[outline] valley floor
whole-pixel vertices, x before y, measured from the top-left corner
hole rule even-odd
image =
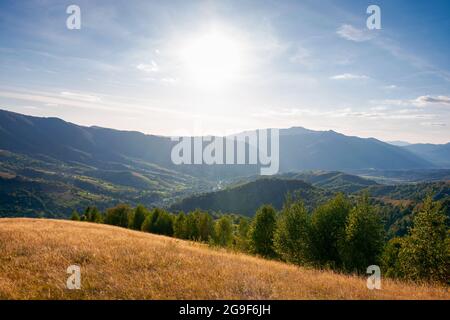
[[[450,299],[448,288],[412,284],[382,279],[382,290],[367,290],[365,278],[303,268],[219,249],[212,249],[206,245],[104,225],[58,220],[0,218],[0,299]],[[81,266],[81,290],[70,290],[65,287],[69,275],[65,272],[70,265]]]

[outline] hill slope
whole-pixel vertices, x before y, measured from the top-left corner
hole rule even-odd
[[[350,193],[359,191],[368,187],[378,185],[375,181],[374,181],[357,176],[341,172],[332,172],[315,171],[311,172],[289,173],[282,175],[294,179],[298,179],[313,184],[311,185],[334,191]]]
[[[0,219],[0,299],[432,299],[450,299],[448,292],[441,288],[408,284],[383,279],[383,290],[367,290],[366,279],[352,276],[339,275],[331,272],[311,270],[240,254],[231,253],[224,250],[213,250],[204,245],[103,225],[66,221],[31,219],[7,219]],[[81,290],[67,290],[65,286],[68,276],[65,269],[72,264],[81,266]]]
[[[261,178],[254,181],[233,186],[219,191],[200,194],[187,197],[176,203],[169,208],[172,210],[180,210],[185,212],[197,209],[227,213],[235,213],[249,216],[253,216],[257,209],[262,205],[267,204],[271,204],[277,209],[281,209],[287,194],[297,192],[307,207],[315,207],[318,203],[326,201],[331,196],[330,192],[315,187],[301,180],[273,178]]]

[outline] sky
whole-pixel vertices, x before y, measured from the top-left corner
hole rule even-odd
[[[162,135],[208,134],[225,135],[256,128],[283,128],[299,126],[315,130],[333,130],[348,135],[377,138],[386,141],[400,140],[409,142],[446,143],[450,141],[450,4],[448,0],[387,1],[340,0],[304,1],[273,0],[219,1],[103,1],[1,0],[0,5],[0,109],[36,116],[56,117],[82,125],[92,125]],[[370,30],[366,25],[368,5],[378,5],[381,13],[381,29]],[[81,29],[68,29],[66,23],[70,15],[65,11],[70,4],[80,7]]]

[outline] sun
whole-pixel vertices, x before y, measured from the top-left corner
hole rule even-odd
[[[238,41],[230,36],[219,32],[211,32],[193,38],[186,44],[182,51],[182,59],[187,73],[187,77],[196,85],[202,88],[221,88],[231,83],[238,75],[242,66],[242,49]]]

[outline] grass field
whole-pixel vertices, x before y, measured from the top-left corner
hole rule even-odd
[[[35,219],[6,219],[0,219],[0,299],[450,299],[448,288],[406,283],[382,279],[382,290],[367,290],[365,278],[303,268],[219,249],[212,249],[206,245],[109,226],[81,222]],[[82,289],[70,290],[66,288],[66,281],[69,276],[66,272],[68,265],[80,265]]]

